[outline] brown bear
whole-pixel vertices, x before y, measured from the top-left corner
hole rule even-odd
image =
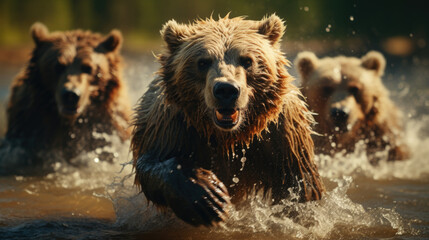
[[[131,130],[128,126],[131,111],[127,97],[124,95],[125,87],[122,77],[122,62],[119,50],[122,43],[122,34],[115,29],[106,37],[87,31],[76,30],[72,31],[49,33],[47,27],[40,23],[35,23],[31,28],[31,32],[35,45],[30,61],[12,83],[11,94],[7,107],[7,124],[6,142],[10,145],[18,146],[25,150],[28,162],[34,164],[43,163],[40,153],[56,150],[67,160],[84,151],[90,151],[105,145],[106,141],[93,136],[97,133],[117,134],[124,140],[130,137]]]
[[[241,17],[198,20],[190,24],[179,24],[173,20],[166,23],[160,33],[168,48],[158,57],[161,67],[137,106],[131,145],[136,173],[135,181],[149,200],[162,209],[168,207],[181,219],[193,225],[213,225],[226,219],[232,203],[238,203],[253,191],[261,190],[270,201],[277,202],[295,192],[300,201],[319,200],[324,189],[313,159],[313,146],[311,125],[314,119],[301,99],[299,90],[291,83],[293,79],[288,73],[286,68],[289,64],[280,49],[280,41],[286,27],[278,16],[272,15],[259,21],[246,20]]]
[[[407,147],[403,142],[403,132],[401,120],[401,113],[390,99],[388,90],[384,87],[381,78],[384,73],[386,62],[382,54],[375,51],[370,51],[360,59],[353,57],[338,56],[333,58],[329,57],[318,59],[313,52],[300,52],[295,61],[295,66],[301,77],[302,83],[302,91],[307,99],[310,109],[316,113],[316,132],[323,134],[315,137],[316,152],[331,154],[342,151],[353,152],[357,142],[362,140],[365,142],[368,158],[373,164],[386,157],[379,154],[380,150],[387,150],[387,160],[401,160],[408,157]]]

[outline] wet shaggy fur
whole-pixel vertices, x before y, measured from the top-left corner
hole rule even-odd
[[[6,136],[6,141],[24,149],[28,157],[27,161],[32,164],[39,164],[44,162],[41,153],[56,150],[67,160],[84,151],[91,151],[107,144],[104,140],[95,138],[93,133],[118,133],[124,141],[128,138],[131,132],[128,128],[128,121],[131,114],[129,103],[124,93],[124,83],[122,79],[122,62],[119,51],[122,41],[122,37],[119,31],[113,30],[107,38],[99,34],[80,30],[49,33],[47,28],[42,24],[36,22],[30,30],[36,46],[33,51],[31,59],[27,65],[14,80],[11,87],[11,94],[7,108],[8,126]],[[67,90],[74,91],[80,94],[79,101],[71,106],[76,108],[76,111],[64,109],[66,98],[63,93]]]
[[[135,180],[148,199],[160,207],[170,207],[179,218],[194,225],[211,225],[225,219],[231,202],[238,203],[254,190],[263,190],[276,201],[288,197],[291,191],[299,195],[300,201],[319,200],[324,188],[313,160],[313,146],[310,124],[314,121],[301,98],[299,90],[291,84],[293,79],[284,67],[290,65],[280,50],[279,42],[286,28],[277,16],[273,15],[260,21],[252,21],[241,18],[229,18],[198,20],[192,24],[184,25],[171,20],[164,25],[161,34],[167,45],[166,51],[159,56],[160,70],[137,106],[131,146],[136,172]],[[238,87],[240,93],[233,105],[240,111],[240,122],[232,129],[223,129],[215,124],[213,111],[221,105],[213,96],[214,85],[219,82],[233,84]]]
[[[408,148],[403,141],[402,114],[390,99],[388,90],[384,86],[381,78],[384,73],[385,65],[385,59],[379,52],[371,51],[361,58],[339,56],[335,57],[317,58],[312,52],[301,52],[295,61],[295,65],[301,76],[303,92],[307,99],[311,110],[316,111],[316,131],[324,136],[315,136],[315,143],[318,151],[327,154],[334,154],[340,151],[353,152],[358,141],[364,141],[367,148],[367,153],[371,162],[376,163],[381,159],[394,160],[401,160],[408,157]],[[387,150],[387,155],[383,156],[377,152]]]

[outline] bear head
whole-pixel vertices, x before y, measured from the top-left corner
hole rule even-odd
[[[383,75],[386,63],[384,57],[379,52],[371,51],[361,58],[339,56],[332,58],[328,57],[320,59],[312,52],[303,52],[299,53],[295,61],[295,66],[301,78],[302,84],[302,92],[306,97],[311,110],[317,114],[315,117],[317,122],[316,129],[319,133],[326,134],[336,137],[337,144],[346,144],[338,139],[348,139],[352,142],[359,138],[362,133],[362,126],[368,127],[372,124],[376,124],[380,99],[385,97],[389,94],[382,83],[381,76]]]
[[[284,66],[289,64],[280,50],[279,43],[285,31],[285,27],[281,19],[276,15],[272,15],[259,21],[250,21],[240,17],[230,19],[228,15],[216,21],[212,19],[199,20],[192,24],[180,24],[173,20],[166,23],[162,29],[161,34],[167,46],[167,52],[158,57],[162,66],[160,71],[166,91],[168,103],[177,105],[184,114],[186,121],[199,130],[203,130],[206,135],[214,134],[237,135],[242,133],[248,137],[258,134],[265,128],[269,122],[276,121],[283,106],[283,97],[287,92],[287,84],[292,81]]]
[[[122,41],[122,36],[119,31],[114,30],[106,37],[87,31],[54,32],[50,33],[45,25],[36,22],[31,28],[31,34],[36,46],[33,53],[33,57],[30,63],[29,72],[34,71],[37,76],[30,80],[32,85],[36,85],[40,88],[51,93],[54,99],[59,115],[64,118],[71,119],[75,119],[85,111],[90,104],[94,104],[95,102],[108,103],[110,97],[120,85],[120,61],[119,51]]]

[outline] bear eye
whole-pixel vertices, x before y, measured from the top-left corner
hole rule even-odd
[[[82,73],[91,74],[92,72],[92,67],[88,65],[82,65],[81,68]]]
[[[352,86],[348,88],[349,93],[355,95],[353,96],[357,96],[359,94],[360,90],[359,88],[355,86]]]
[[[252,66],[253,62],[253,60],[249,57],[240,57],[239,59],[239,63],[242,67],[246,69]]]
[[[199,70],[202,71],[206,71],[212,64],[212,60],[207,58],[201,58],[203,59],[199,59],[197,63],[198,67]]]
[[[334,88],[330,86],[326,86],[322,88],[322,94],[324,97],[328,97],[334,92]]]

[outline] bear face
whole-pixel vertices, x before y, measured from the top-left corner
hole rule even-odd
[[[281,109],[282,97],[285,93],[284,78],[276,77],[286,75],[283,66],[287,63],[279,49],[278,44],[285,28],[281,20],[277,18],[272,17],[259,21],[246,21],[245,25],[242,18],[200,21],[190,25],[177,24],[173,19],[165,25],[162,31],[162,37],[166,41],[169,52],[162,57],[161,61],[165,66],[163,74],[169,101],[183,108],[186,118],[195,125],[204,125],[203,130],[220,132],[248,132],[250,127],[252,134],[266,127],[266,123],[275,119]]]
[[[104,89],[109,90],[114,88],[119,82],[114,73],[118,69],[111,69],[112,62],[117,62],[117,52],[119,49],[122,41],[122,37],[119,31],[112,31],[109,37],[103,38],[97,34],[79,31],[63,33],[54,33],[50,34],[45,26],[39,23],[35,23],[30,31],[36,45],[33,58],[37,59],[34,66],[39,69],[40,75],[40,81],[44,88],[54,93],[57,109],[60,116],[73,119],[78,117],[91,103],[91,99],[102,98],[106,96],[99,96],[100,92],[104,92]]]
[[[320,133],[331,137],[333,143],[327,143],[325,149],[333,152],[344,149],[352,152],[357,141],[366,139],[371,144],[370,148],[384,148],[387,143],[382,138],[388,139],[391,144],[401,131],[400,120],[401,115],[389,98],[389,93],[383,84],[381,78],[384,73],[386,62],[383,56],[379,52],[371,51],[361,58],[339,56],[331,58],[329,57],[318,59],[314,53],[308,52],[299,53],[295,61],[295,65],[302,79],[303,92],[306,97],[311,110],[318,114],[315,116],[317,123],[316,130]],[[334,146],[335,151],[328,146]]]
[[[324,188],[313,160],[313,144],[310,125],[313,119],[286,69],[288,63],[278,45],[285,28],[280,17],[273,15],[260,21],[245,20],[241,17],[199,20],[192,24],[185,25],[170,21],[166,23],[161,33],[167,45],[166,51],[158,57],[162,67],[137,105],[131,146],[136,174],[135,180],[148,199],[161,208],[170,208],[178,217],[191,224],[211,226],[226,219],[232,203],[239,203],[254,191],[262,190],[269,202],[278,201],[289,196],[291,190],[298,194],[300,202],[320,199]]]
[[[93,137],[94,132],[110,134],[118,134],[121,140],[125,140],[131,135],[127,124],[131,113],[128,99],[124,93],[125,89],[125,84],[122,78],[122,62],[119,50],[122,41],[122,37],[119,31],[113,30],[108,37],[104,37],[99,34],[79,30],[49,33],[48,29],[41,23],[36,23],[31,27],[31,32],[35,45],[30,61],[11,84],[11,94],[8,104],[7,111],[8,127],[6,135],[7,141],[15,148],[23,148],[28,155],[29,162],[38,164],[44,161],[38,156],[42,153],[58,150],[65,160],[69,160],[74,156],[83,151],[87,152],[109,144],[104,139]]]

